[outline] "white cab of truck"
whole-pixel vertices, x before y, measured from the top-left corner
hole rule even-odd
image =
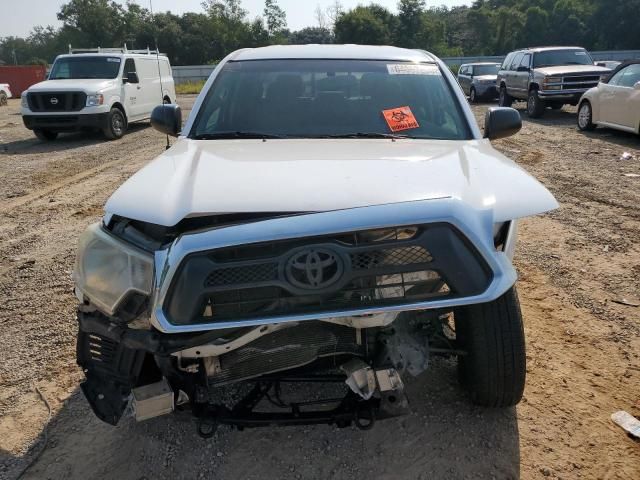
[[[149,119],[154,107],[162,103],[172,103],[176,100],[175,86],[169,61],[166,56],[150,50],[130,50],[124,49],[70,50],[69,54],[61,55],[56,58],[47,80],[34,85],[22,94],[22,104],[21,113],[25,126],[43,141],[53,141],[62,132],[85,130],[101,130],[107,139],[122,138],[130,123]]]

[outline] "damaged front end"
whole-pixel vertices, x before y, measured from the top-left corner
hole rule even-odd
[[[331,212],[256,219],[175,233],[141,231],[135,224],[111,218],[105,225],[91,227],[81,240],[75,276],[80,301],[77,360],[87,376],[81,387],[98,418],[115,426],[131,403],[138,421],[176,411],[191,412],[197,419],[200,436],[211,436],[219,423],[241,428],[274,425],[329,424],[370,428],[376,420],[406,414],[409,407],[401,376],[419,374],[428,367],[429,353],[462,355],[448,329],[449,313],[457,307],[495,300],[515,283],[515,273],[507,255],[495,246],[509,244],[509,238],[495,239],[495,233],[516,230],[496,227],[490,211],[474,212],[457,200],[448,198]]]

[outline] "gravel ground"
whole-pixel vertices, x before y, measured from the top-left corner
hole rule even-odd
[[[539,178],[561,201],[561,210],[522,223],[517,264],[520,275],[519,289],[528,338],[528,381],[524,400],[515,410],[485,410],[470,405],[457,385],[454,362],[440,360],[423,376],[407,383],[413,414],[378,424],[369,432],[323,426],[238,431],[222,428],[210,442],[197,437],[192,422],[169,416],[139,424],[127,419],[114,429],[97,421],[77,388],[81,375],[75,364],[75,303],[70,276],[78,234],[101,215],[103,204],[116,187],[164,149],[164,138],[145,124],[136,126],[121,141],[105,142],[99,135],[67,134],[54,143],[42,144],[21,123],[18,100],[10,100],[8,107],[0,108],[0,405],[0,478],[14,478],[42,451],[23,478],[79,479],[90,478],[142,479],[147,478],[279,478],[371,478],[382,479],[535,478],[640,479],[640,444],[627,437],[608,417],[621,408],[640,417],[640,308],[614,303],[621,299],[638,302],[640,283],[640,178],[624,174],[640,174],[640,140],[634,136],[601,129],[586,136],[575,129],[575,109],[550,112],[543,120],[525,120],[521,134],[495,143],[496,147]],[[195,97],[182,97],[179,102],[188,110]],[[48,411],[38,389],[52,406],[52,420],[48,422]],[[488,105],[473,107],[480,120]],[[624,151],[635,157],[621,161]]]

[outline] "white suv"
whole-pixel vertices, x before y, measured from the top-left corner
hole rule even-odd
[[[492,148],[489,140],[515,134],[521,127],[520,113],[510,108],[488,109],[483,137],[463,93],[445,64],[427,52],[387,47],[343,45],[258,47],[233,53],[215,68],[183,129],[177,105],[158,105],[150,121],[160,131],[181,137],[173,146],[127,181],[107,202],[105,218],[82,234],[74,275],[79,307],[78,361],[86,376],[82,389],[99,418],[115,425],[132,395],[138,420],[179,410],[192,412],[200,421],[199,433],[208,438],[219,423],[241,427],[322,423],[369,428],[374,421],[407,413],[402,376],[419,374],[427,368],[430,355],[458,356],[462,383],[476,404],[493,407],[515,406],[522,396],[526,374],[523,324],[515,287],[516,272],[512,264],[518,219],[557,208],[554,197],[525,171]],[[228,384],[241,384],[244,399],[224,395]],[[301,383],[325,384],[323,395],[296,386]]]
[[[70,54],[57,56],[47,80],[34,85],[22,94],[22,115],[25,126],[33,131],[39,139],[53,141],[60,132],[88,129],[101,130],[109,140],[123,137],[129,123],[149,119],[153,107],[160,103],[172,103],[176,97],[171,68],[167,57],[148,50],[129,50],[125,49],[70,50]]]

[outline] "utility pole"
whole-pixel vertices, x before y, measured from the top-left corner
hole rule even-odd
[[[17,58],[15,49],[16,48],[12,49],[12,54],[15,66],[16,64],[17,66]]]

